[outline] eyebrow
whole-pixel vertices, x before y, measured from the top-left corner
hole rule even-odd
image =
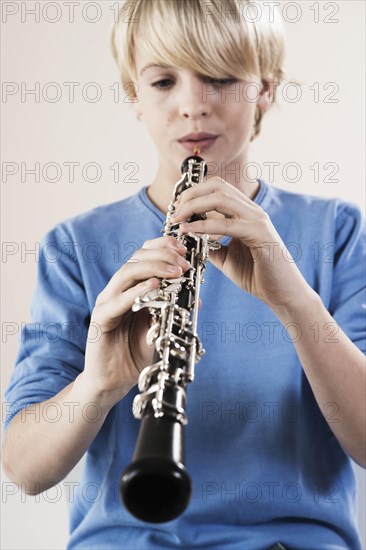
[[[160,68],[168,69],[172,69],[173,67],[166,65],[153,64],[149,64],[142,69],[140,73],[140,76],[142,76],[143,72],[147,70],[149,68],[155,67]]]

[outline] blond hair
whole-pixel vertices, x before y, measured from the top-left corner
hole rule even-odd
[[[282,19],[277,11],[271,12],[259,1],[241,0],[125,0],[119,11],[118,20],[113,24],[111,32],[111,45],[112,53],[119,69],[120,77],[124,89],[138,80],[136,71],[135,48],[137,42],[143,53],[148,53],[153,63],[188,68],[198,73],[218,79],[228,77],[244,80],[256,74],[262,81],[277,84],[272,89],[272,102],[276,101],[276,88],[285,79],[286,73],[284,66],[286,44]],[[262,113],[257,106],[252,140],[260,133]]]

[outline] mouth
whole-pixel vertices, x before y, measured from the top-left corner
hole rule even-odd
[[[217,135],[206,133],[190,133],[177,141],[186,149],[192,151],[196,148],[200,149],[201,151],[206,150],[213,145],[216,140],[219,136]]]

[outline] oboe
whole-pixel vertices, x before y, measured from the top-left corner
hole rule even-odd
[[[179,223],[171,223],[170,216],[175,210],[174,204],[180,194],[186,189],[201,183],[207,171],[206,161],[194,154],[184,160],[181,167],[182,177],[176,184],[162,232],[166,236],[173,236],[187,248],[186,258],[190,263],[190,268],[178,278],[168,279],[161,278],[158,289],[149,290],[137,298],[132,307],[133,312],[148,306],[152,319],[146,338],[149,345],[155,345],[153,364],[143,369],[140,374],[138,384],[140,393],[134,398],[133,413],[141,422],[134,454],[130,464],[123,473],[120,480],[120,495],[126,508],[138,519],[152,523],[160,523],[172,520],[179,516],[189,504],[192,488],[191,479],[184,465],[184,439],[187,422],[186,407],[186,384],[194,380],[194,365],[205,352],[197,335],[197,323],[200,287],[204,280],[202,276],[210,250],[218,250],[221,245],[206,234],[184,233],[179,232]],[[206,213],[192,215],[189,221],[207,219]]]

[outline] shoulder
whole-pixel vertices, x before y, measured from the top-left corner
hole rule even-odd
[[[139,219],[141,224],[141,214],[142,204],[139,197],[141,190],[133,195],[127,197],[119,201],[104,204],[63,220],[54,225],[44,236],[44,240],[48,241],[52,240],[56,241],[64,239],[76,240],[79,238],[83,240],[87,237],[90,241],[94,238],[99,240],[101,236],[107,234],[122,223],[130,223],[130,221]]]
[[[272,203],[279,206],[294,207],[302,207],[308,210],[312,208],[321,209],[325,209],[334,206],[336,202],[342,200],[337,197],[324,197],[319,195],[302,193],[288,190],[267,183],[269,199]]]
[[[300,221],[319,226],[325,223],[334,226],[334,231],[337,232],[346,225],[356,224],[361,227],[365,222],[365,217],[363,212],[360,207],[356,203],[344,199],[338,196],[332,197],[327,197],[290,191],[274,186],[268,185],[268,201],[269,207],[273,213],[279,213],[283,216],[286,210],[289,219],[295,217]]]
[[[348,256],[356,254],[360,257],[364,256],[366,252],[366,236],[365,215],[359,206],[352,202],[339,199],[336,201],[337,213],[334,232],[335,232],[336,253],[338,257],[343,252]]]

